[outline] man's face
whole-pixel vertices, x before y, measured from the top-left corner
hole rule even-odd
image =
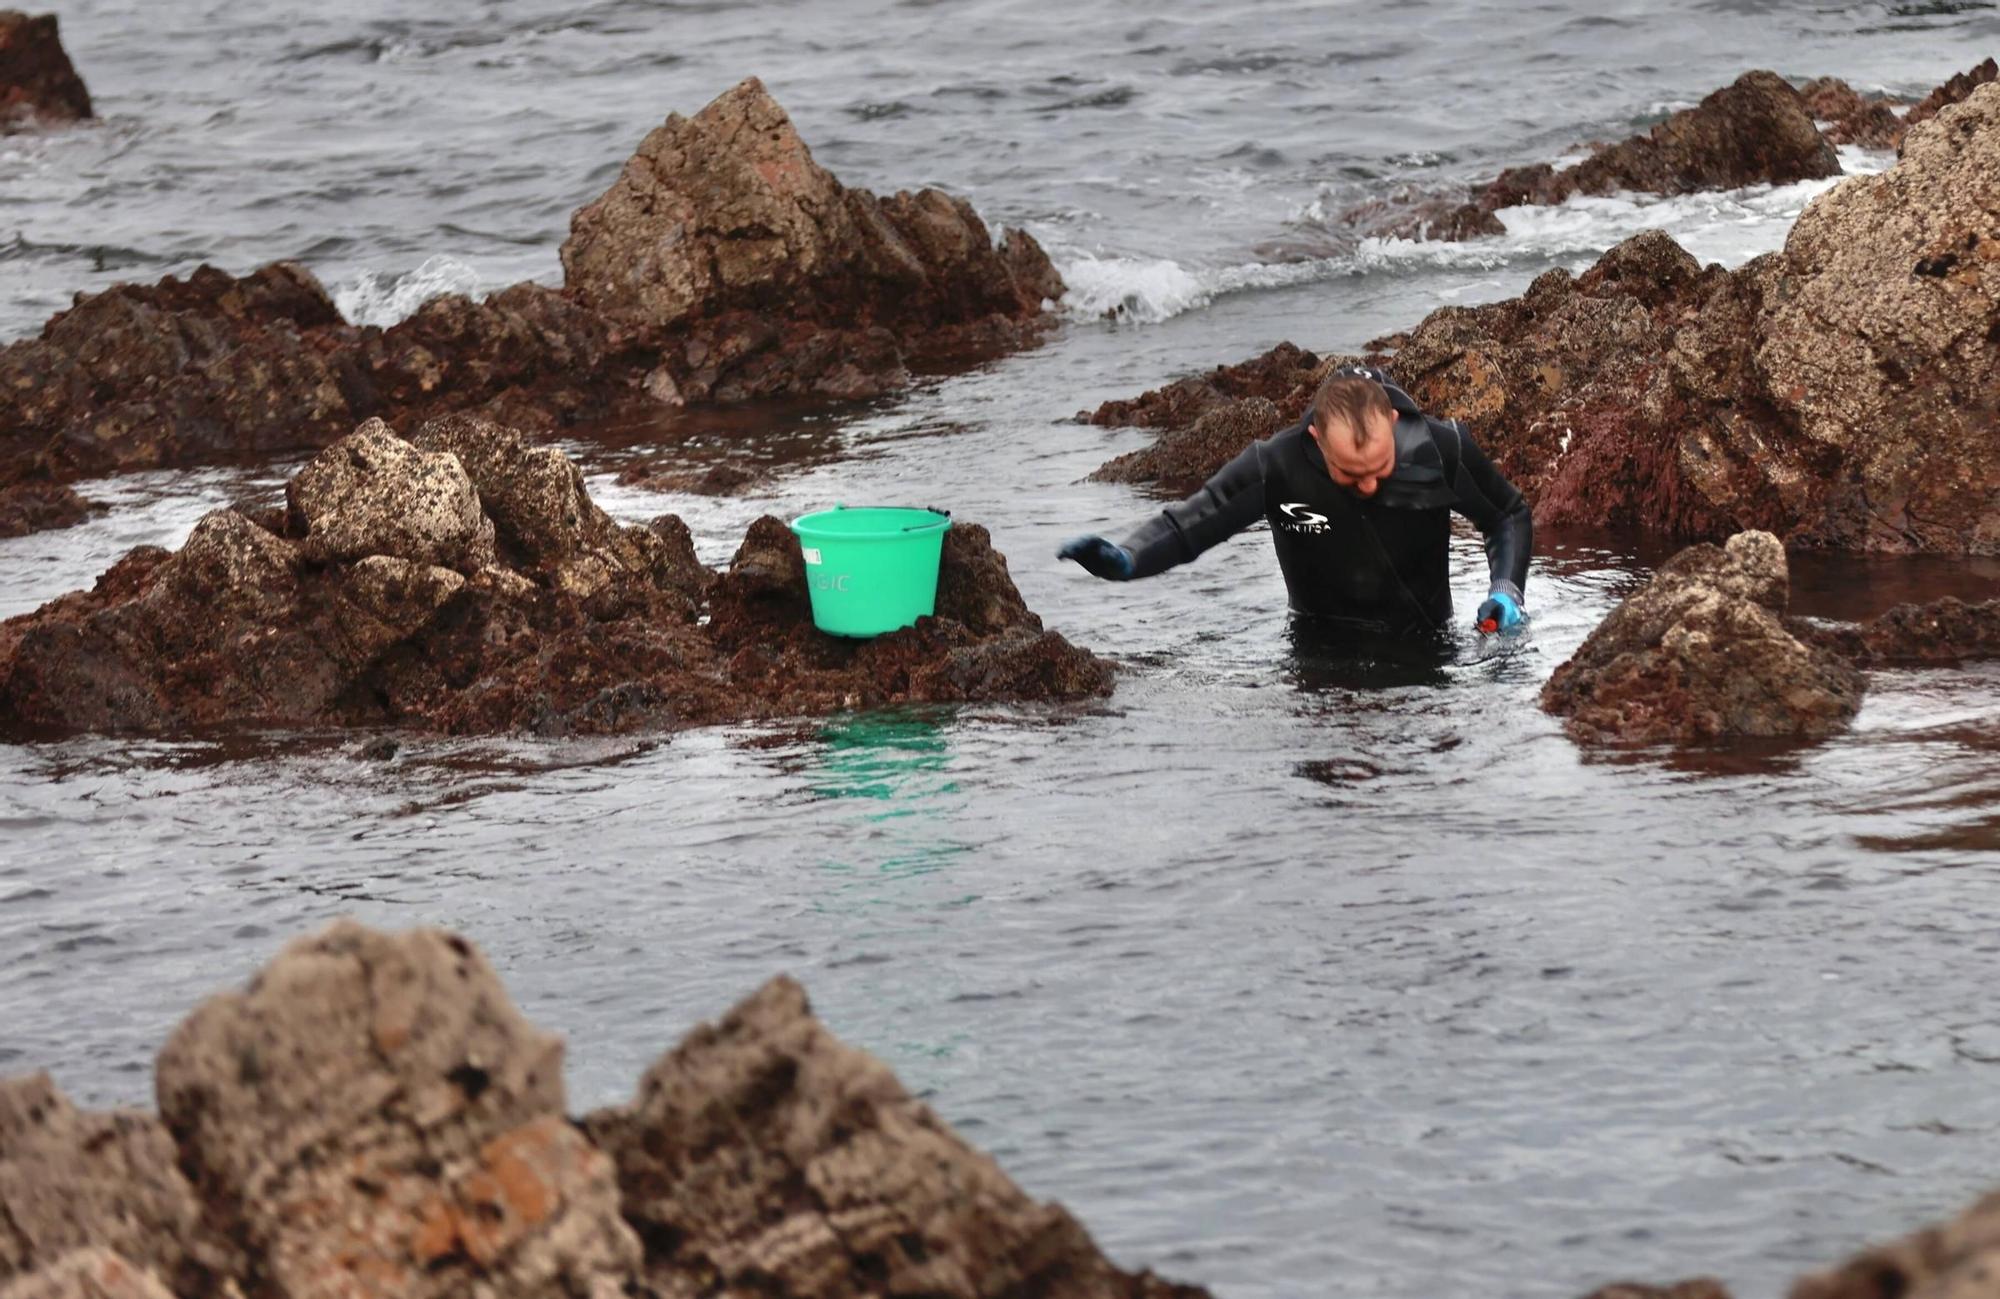
[[[1336,484],[1353,490],[1365,498],[1375,494],[1380,479],[1387,477],[1395,465],[1394,422],[1391,416],[1374,414],[1366,440],[1359,446],[1352,425],[1343,420],[1332,420],[1325,431],[1313,424],[1309,428],[1326,461],[1330,475]]]

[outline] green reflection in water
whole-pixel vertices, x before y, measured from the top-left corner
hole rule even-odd
[[[945,834],[947,819],[960,806],[960,787],[950,774],[949,712],[899,710],[850,715],[831,720],[819,730],[806,770],[807,787],[815,801],[863,800],[849,817],[836,808],[818,808],[817,815],[847,830],[837,836],[843,854],[822,864],[827,872],[855,876],[906,878],[939,873],[972,851],[972,845]]]

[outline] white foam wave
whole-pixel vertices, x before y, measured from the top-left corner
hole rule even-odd
[[[1061,308],[1071,320],[1153,324],[1205,307],[1226,294],[1319,282],[1342,276],[1434,269],[1447,271],[1490,270],[1546,263],[1581,271],[1608,249],[1647,229],[1663,229],[1699,260],[1733,267],[1780,246],[1808,202],[1840,182],[1840,178],[1668,197],[1635,194],[1575,197],[1558,206],[1505,208],[1496,213],[1507,233],[1458,243],[1376,238],[1361,240],[1351,253],[1193,269],[1174,260],[1059,250],[1053,255],[1069,289]],[[1849,147],[1839,150],[1847,175],[1873,174],[1893,163],[1894,155]],[[1322,205],[1316,198],[1303,214],[1309,223]]]
[[[388,278],[369,270],[333,290],[336,306],[351,323],[387,327],[403,321],[428,299],[447,293],[477,294],[485,283],[481,274],[468,263],[447,255],[431,256],[414,270]]]
[[[1151,325],[1206,306],[1217,298],[1235,292],[1283,287],[1324,280],[1351,268],[1350,258],[1323,258],[1281,263],[1259,262],[1194,270],[1170,259],[1072,253],[1055,258],[1069,290],[1060,305],[1067,318],[1080,321],[1110,320]]]

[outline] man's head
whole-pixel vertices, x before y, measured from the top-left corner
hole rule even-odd
[[[1337,374],[1324,381],[1314,398],[1308,429],[1321,451],[1333,480],[1367,498],[1375,494],[1379,480],[1391,474],[1396,460],[1394,432],[1395,413],[1382,386],[1369,378]]]

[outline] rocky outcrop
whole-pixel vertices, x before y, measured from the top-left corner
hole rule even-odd
[[[1744,489],[1775,498],[1799,516],[1798,530],[1816,543],[1856,549],[1960,550],[2000,554],[2000,423],[1996,423],[1993,375],[2000,366],[2000,87],[1989,86],[1910,132],[1899,164],[1884,174],[1844,183],[1807,207],[1778,258],[1739,273],[1736,297],[1756,306],[1752,395],[1770,403],[1779,438],[1738,426],[1720,412],[1705,423],[1682,458],[1685,475],[1711,500],[1724,501]],[[1822,496],[1787,491],[1800,475],[1829,457],[1839,469]]]
[[[204,1232],[199,1201],[177,1165],[177,1151],[165,1128],[151,1115],[130,1112],[90,1113],[77,1111],[45,1074],[0,1080],[0,1225],[0,1294],[135,1293],[144,1288],[136,1269],[143,1269],[187,1292],[199,1291],[228,1257]],[[102,1258],[76,1263],[76,1252],[88,1246],[115,1252],[130,1278]],[[7,1282],[42,1269],[55,1271],[38,1286],[7,1288]]]
[[[0,133],[31,126],[66,123],[93,117],[91,97],[60,43],[57,17],[52,14],[34,16],[18,11],[0,9]]]
[[[470,413],[540,433],[589,419],[674,405],[776,396],[845,399],[879,395],[907,383],[912,365],[933,369],[1031,342],[1053,321],[1043,305],[1064,292],[1060,279],[1032,237],[1006,230],[997,243],[967,203],[931,190],[882,198],[846,188],[816,164],[777,103],[752,79],[689,119],[676,116],[652,134],[607,194],[577,213],[563,253],[570,280],[563,290],[521,283],[477,302],[460,295],[439,296],[390,329],[347,325],[319,283],[301,266],[281,262],[239,278],[207,266],[187,277],[82,296],[34,337],[0,351],[0,475],[0,527],[44,527],[78,515],[48,506],[56,486],[85,476],[319,449],[371,416],[406,425],[452,413]]]
[[[688,401],[804,391],[849,398],[875,395],[906,382],[902,353],[911,342],[933,351],[1020,343],[1041,327],[1043,302],[1062,294],[1061,281],[1034,241],[1014,231],[998,246],[969,204],[932,189],[883,198],[847,188],[815,162],[783,111],[754,78],[732,89],[691,120],[675,115],[649,135],[607,193],[575,214],[561,255],[567,284],[584,302],[667,342],[652,382]]]
[[[1113,1268],[1070,1214],[1021,1193],[991,1159],[968,1146],[875,1059],[838,1041],[813,1017],[802,988],[782,977],[772,981],[714,1025],[698,1028],[647,1072],[631,1105],[589,1115],[584,1128],[616,1161],[625,1214],[646,1244],[645,1281],[652,1293],[667,1295],[758,1290],[789,1295],[925,1294],[958,1299],[1003,1295],[1192,1299],[1206,1292]]]
[[[203,518],[177,553],[149,547],[130,552],[94,586],[0,625],[0,727],[148,731],[207,726],[389,725],[454,732],[604,733],[649,730],[903,702],[1081,699],[1110,691],[1109,667],[1049,630],[1025,606],[983,528],[962,523],[947,533],[935,616],[868,642],[826,636],[813,628],[800,547],[781,522],[758,520],[728,572],[715,575],[698,563],[687,528],[671,515],[644,527],[617,524],[591,501],[579,471],[563,454],[489,422],[461,415],[430,422],[407,442],[375,419],[318,455],[287,484],[287,508],[259,519],[225,508]]]
[[[1541,693],[1542,707],[1564,719],[1565,729],[1581,742],[1626,744],[1693,743],[1752,738],[1820,738],[1844,727],[1859,706],[1865,682],[1849,664],[1792,636],[1781,620],[1790,594],[1784,548],[1768,533],[1750,532],[1731,538],[1726,547],[1698,546],[1682,552],[1662,567],[1650,583],[1615,609],[1554,674]]]
[[[1854,145],[1877,150],[1894,149],[1900,142],[1906,128],[1904,117],[1896,109],[1903,106],[1885,98],[1863,96],[1841,78],[1821,77],[1806,83],[1799,89],[1814,119],[1822,125],[1823,135],[1834,145]]]
[[[1957,74],[1936,88],[1910,109],[1904,120],[1906,131],[1934,117],[1945,108],[1962,102],[1981,86],[1992,83],[2000,77],[2000,66],[1994,58],[1990,57],[1966,72]]]
[[[1206,1291],[1116,1269],[1063,1208],[1035,1202],[905,1090],[883,1064],[838,1040],[814,1018],[798,985],[777,978],[715,1025],[698,1028],[648,1072],[632,1106],[567,1119],[561,1040],[525,1020],[482,955],[456,934],[427,930],[390,935],[344,921],[289,946],[240,991],[212,998],[176,1028],[158,1057],[155,1079],[161,1115],[78,1116],[42,1077],[0,1082],[0,1295],[6,1299],[155,1299],[242,1295],[271,1299],[579,1296],[781,1293],[794,1299],[916,1293],[961,1299],[1038,1295],[1059,1299],[1204,1299]]]
[[[1404,212],[1374,204],[1349,214],[1348,220],[1370,234],[1454,240],[1505,233],[1494,212],[1511,206],[1559,204],[1574,195],[1600,195],[1630,191],[1668,195],[1824,178],[1842,174],[1838,156],[1814,124],[1814,114],[1798,90],[1776,73],[1761,70],[1746,73],[1734,83],[1709,95],[1696,107],[1676,112],[1646,133],[1600,149],[1581,162],[1559,170],[1546,163],[1508,169],[1457,206],[1433,197]]]
[[[1770,530],[1791,546],[1889,552],[2000,554],[2000,438],[1990,377],[2000,368],[2000,277],[2000,88],[1986,86],[1909,134],[1900,163],[1882,175],[1852,178],[1808,205],[1784,248],[1731,272],[1699,265],[1662,232],[1646,232],[1613,249],[1582,275],[1547,271],[1519,298],[1473,307],[1441,307],[1411,331],[1374,341],[1367,352],[1434,414],[1463,420],[1499,468],[1525,492],[1543,526],[1637,527],[1689,539],[1719,539],[1744,529]],[[1106,472],[1183,486],[1174,456],[1159,464],[1129,462]],[[1191,437],[1190,465],[1221,463],[1231,448]],[[1172,422],[1215,402],[1153,402]]]

